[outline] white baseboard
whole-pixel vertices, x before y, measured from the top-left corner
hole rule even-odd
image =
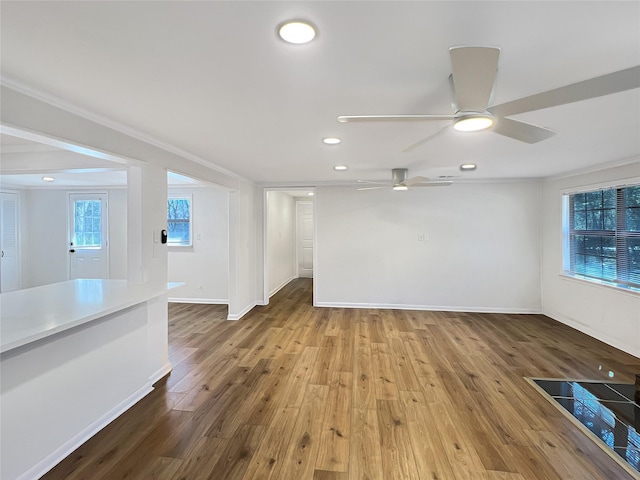
[[[259,304],[257,302],[253,302],[243,309],[243,310],[236,314],[233,314],[229,313],[227,317],[227,320],[238,320],[240,319],[256,306]]]
[[[148,383],[128,397],[115,407],[93,422],[42,460],[18,477],[17,480],[31,480],[40,478],[44,475],[79,447],[110,423],[129,409],[153,390],[151,383]]]
[[[445,311],[458,312],[481,313],[525,314],[538,314],[543,313],[538,309],[512,308],[494,307],[449,306],[431,305],[384,304],[370,303],[354,303],[332,302],[316,302],[314,306],[321,307],[348,308],[369,309],[391,309],[406,310],[429,311]]]
[[[151,375],[149,379],[150,384],[154,384],[167,375],[173,370],[172,366],[168,361],[166,364]]]
[[[226,304],[230,303],[228,299],[218,299],[202,298],[180,297],[169,297],[168,300],[169,303],[181,303],[204,304]]]
[[[573,328],[587,335],[634,356],[640,358],[640,350],[632,346],[626,344],[617,339],[611,337],[601,331],[594,329],[590,326],[553,311],[544,311],[543,314],[557,321]]]
[[[298,277],[292,276],[291,277],[287,279],[269,293],[269,298],[270,298],[289,283]]]

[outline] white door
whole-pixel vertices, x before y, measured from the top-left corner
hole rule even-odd
[[[86,278],[109,278],[109,256],[107,232],[107,194],[69,194],[69,279]]]
[[[313,237],[314,233],[313,206],[313,202],[296,202],[297,219],[296,223],[297,227],[297,241],[296,239],[298,277],[313,277]]]
[[[9,292],[10,291],[20,289],[18,245],[18,195],[13,193],[8,193],[2,192],[0,195],[0,224],[1,226],[0,239],[1,256],[0,261],[0,293]]]

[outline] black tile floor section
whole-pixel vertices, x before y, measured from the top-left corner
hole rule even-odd
[[[635,385],[582,381],[573,381],[561,379],[531,379],[559,405],[589,430],[607,447],[614,451],[636,472],[640,472],[640,406],[634,402]]]

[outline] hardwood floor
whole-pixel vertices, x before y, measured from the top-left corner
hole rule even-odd
[[[540,315],[518,315],[323,308],[311,307],[311,280],[298,279],[276,294],[268,307],[257,307],[240,322],[225,321],[226,306],[170,304],[170,357],[174,370],[154,391],[64,460],[44,479],[201,479],[239,480],[262,479],[304,480],[425,479],[433,480],[622,479],[632,478],[525,381],[523,376],[608,379],[607,372],[613,371],[617,383],[633,383],[634,374],[640,371],[640,360]]]

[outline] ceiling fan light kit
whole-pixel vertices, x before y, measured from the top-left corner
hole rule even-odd
[[[390,183],[386,183],[373,181],[358,180],[358,183],[370,184],[377,185],[377,186],[358,188],[359,191],[367,190],[386,189],[390,187],[394,191],[408,191],[410,188],[417,187],[448,186],[452,185],[452,181],[432,181],[426,177],[419,176],[408,178],[408,168],[396,168],[392,170],[392,178]]]
[[[464,114],[457,116],[453,124],[453,128],[458,131],[465,132],[473,132],[487,129],[493,126],[494,124],[493,116],[488,113],[464,113]]]

